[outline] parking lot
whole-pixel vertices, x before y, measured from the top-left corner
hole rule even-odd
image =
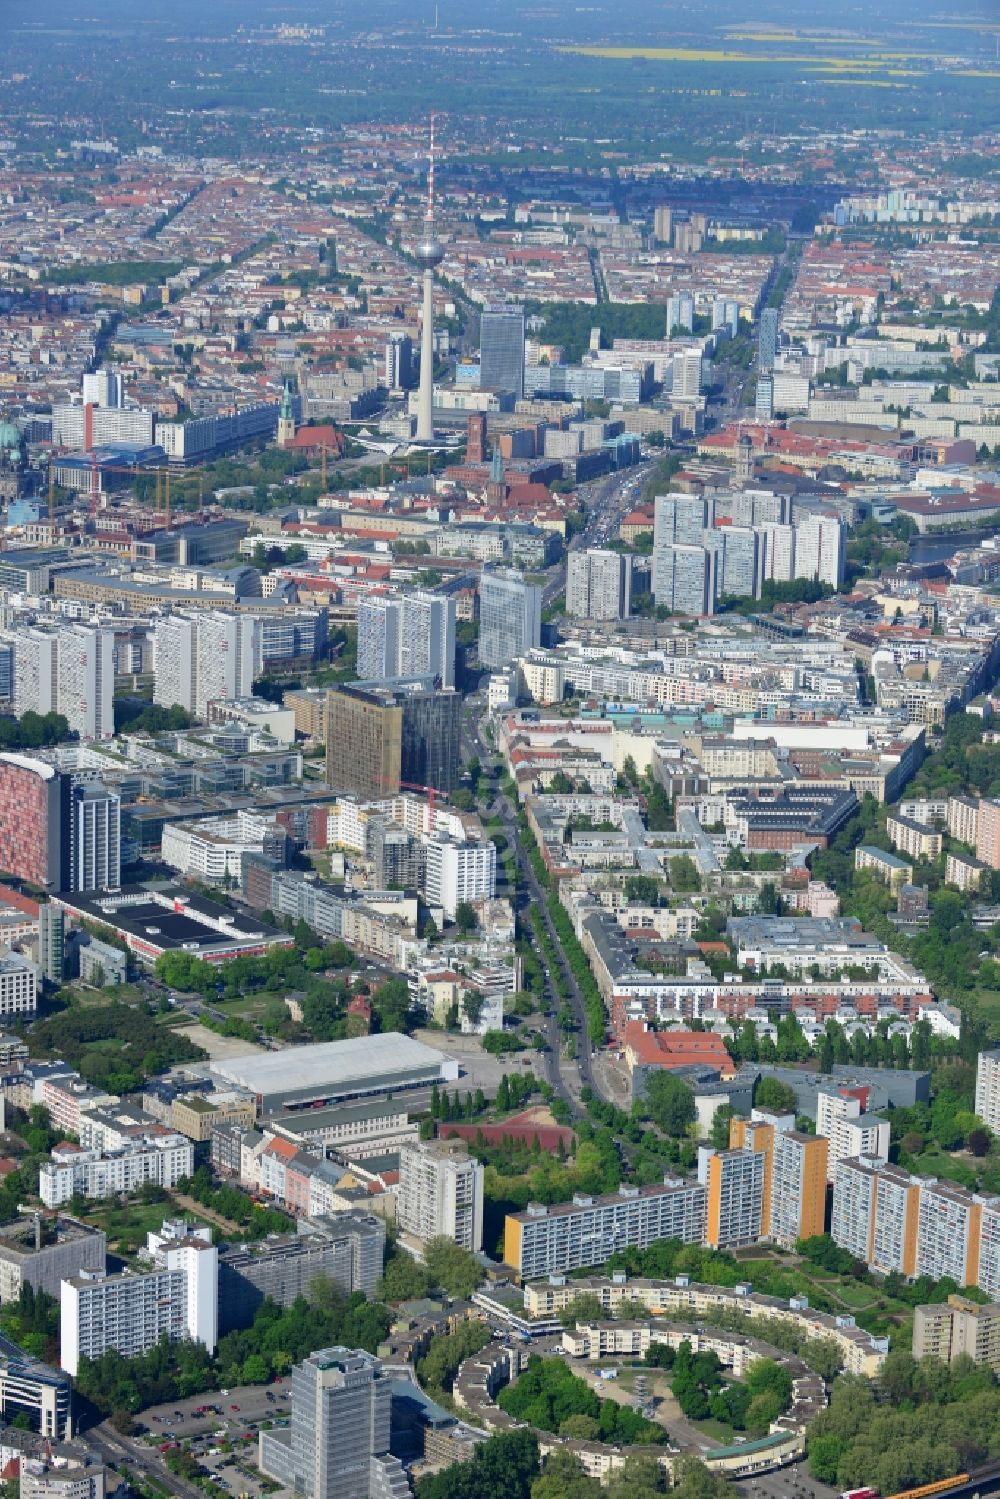
[[[258,1432],[262,1423],[287,1424],[291,1386],[288,1377],[268,1386],[235,1387],[223,1392],[211,1392],[150,1408],[139,1415],[137,1421],[145,1433],[144,1439],[154,1451],[190,1438],[190,1452],[213,1476],[221,1491],[249,1495],[257,1499],[264,1493],[257,1470]]]
[[[521,1073],[544,1077],[544,1066],[537,1053],[528,1051],[496,1057],[484,1052],[477,1038],[450,1034],[436,1030],[419,1030],[414,1033],[416,1039],[458,1061],[461,1071],[459,1082],[455,1085],[463,1098],[466,1091],[480,1087],[488,1096],[494,1096],[503,1074]]]

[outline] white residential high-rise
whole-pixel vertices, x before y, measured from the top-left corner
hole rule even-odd
[[[795,575],[795,528],[789,524],[764,524],[754,528],[761,540],[761,571],[763,581],[790,581]]]
[[[156,678],[153,701],[167,707],[177,704],[199,717],[206,717],[209,703],[226,699],[250,696],[254,680],[262,671],[262,626],[260,617],[249,612],[229,612],[218,610],[182,615],[174,614],[157,621],[154,634]]]
[[[190,713],[194,713],[196,676],[197,647],[196,616],[174,613],[156,619],[153,634],[155,676],[153,697],[154,702],[165,707],[180,706]]]
[[[717,594],[739,597],[759,597],[761,591],[760,540],[753,528],[733,525],[720,527],[704,532],[706,549],[715,553],[717,560]]]
[[[357,613],[357,671],[360,681],[381,680],[398,676],[401,602],[397,596],[382,591],[359,598]]]
[[[359,680],[382,680],[400,677],[432,676],[440,678],[442,687],[454,687],[455,663],[455,604],[452,598],[426,590],[419,589],[399,595],[383,591],[361,598],[358,605],[358,644],[357,667]]]
[[[828,1177],[832,1181],[837,1163],[841,1160],[862,1157],[887,1163],[890,1138],[890,1122],[875,1115],[862,1114],[861,1100],[846,1091],[836,1092],[820,1092],[817,1097],[817,1111],[816,1134],[828,1139]]]
[[[484,666],[495,668],[507,666],[540,643],[542,587],[528,582],[517,570],[484,568],[480,580],[480,624],[479,657]]]
[[[98,1358],[110,1348],[129,1358],[151,1350],[164,1335],[173,1341],[188,1338],[201,1343],[213,1354],[217,1343],[218,1253],[208,1228],[167,1221],[160,1234],[148,1234],[148,1246],[155,1267],[147,1272],[126,1272],[110,1275],[101,1270],[87,1271],[61,1283],[60,1325],[61,1335],[61,1368],[76,1376],[82,1358]]]
[[[975,1101],[975,1113],[981,1118],[988,1129],[995,1134],[1000,1134],[1000,1048],[980,1053],[977,1062],[977,1075]]]
[[[690,293],[679,293],[669,297],[666,306],[666,334],[668,338],[672,335],[675,329],[679,329],[683,332],[691,333],[693,329],[694,311],[694,299]]]
[[[664,605],[675,613],[701,616],[714,613],[718,559],[717,552],[702,545],[677,543],[664,547],[657,555],[659,571],[655,596],[658,605]]]
[[[90,404],[104,408],[123,408],[125,404],[124,395],[124,381],[121,373],[105,368],[101,368],[94,372],[84,374],[82,380],[82,399],[84,405]]]
[[[652,568],[653,592],[657,602],[673,608],[670,598],[673,588],[674,559],[668,550],[677,544],[702,547],[705,529],[713,524],[714,514],[712,503],[700,496],[668,494],[655,497],[654,505],[654,544]]]
[[[56,666],[58,711],[64,714],[71,728],[83,739],[111,738],[114,734],[114,631],[103,627],[78,623],[65,626],[57,632],[57,659]]]
[[[478,1252],[482,1246],[483,1190],[484,1170],[482,1164],[469,1155],[467,1146],[461,1140],[449,1139],[404,1145],[400,1152],[400,1177],[397,1207],[397,1221],[401,1230],[425,1242],[435,1237],[446,1236],[470,1252]]]
[[[839,517],[809,515],[795,525],[795,578],[812,578],[838,589],[843,579],[844,569],[844,527]]]
[[[57,693],[57,637],[55,632],[39,628],[19,627],[8,636],[14,647],[13,709],[18,716],[29,710],[42,714],[56,711]]]
[[[494,898],[496,883],[496,846],[490,841],[457,841],[440,832],[425,839],[426,869],[426,904],[441,907],[449,920],[454,920],[458,904],[464,902],[472,903]]]
[[[567,565],[566,612],[570,617],[611,620],[626,619],[630,613],[632,557],[610,550],[570,551]]]

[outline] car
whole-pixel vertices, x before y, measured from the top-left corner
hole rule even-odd
[[[230,1404],[230,1410],[235,1412],[239,1412],[240,1408],[238,1404]]]

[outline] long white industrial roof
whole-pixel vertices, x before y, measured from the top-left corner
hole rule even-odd
[[[442,1053],[399,1033],[382,1033],[339,1041],[295,1046],[259,1055],[248,1055],[212,1062],[210,1069],[213,1075],[256,1094],[271,1094],[283,1091],[291,1092],[326,1085],[343,1087],[357,1080],[441,1064],[446,1060]]]

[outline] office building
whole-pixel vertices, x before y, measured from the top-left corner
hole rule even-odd
[[[778,312],[776,308],[765,307],[760,315],[758,349],[758,368],[761,373],[768,374],[773,371],[778,344]]]
[[[692,334],[694,317],[694,299],[690,293],[681,293],[669,296],[666,306],[666,334],[668,338],[674,335],[676,331]]]
[[[213,1354],[217,1343],[218,1255],[209,1227],[193,1227],[181,1221],[166,1221],[160,1234],[148,1234],[148,1248],[153,1260],[152,1270],[109,1275],[103,1270],[86,1270],[60,1283],[61,1368],[76,1376],[82,1358],[99,1358],[107,1349],[115,1349],[126,1359],[149,1351],[165,1336],[172,1341],[188,1338],[201,1343]]]
[[[328,696],[326,730],[326,779],[336,789],[371,799],[383,799],[397,793],[403,783],[445,791],[453,790],[458,781],[462,699],[453,689],[438,689],[433,678],[423,677],[384,683],[360,682],[332,690]]]
[[[775,381],[772,374],[759,374],[756,381],[754,398],[755,408],[755,416],[761,421],[770,421],[774,418],[775,406]]]
[[[0,868],[35,886],[57,890],[62,888],[67,860],[63,842],[63,830],[69,821],[69,781],[47,763],[18,754],[2,753],[0,757]]]
[[[39,906],[39,966],[43,979],[58,986],[63,980],[65,968],[65,916],[63,911],[47,901]]]
[[[946,1303],[916,1307],[914,1313],[912,1355],[916,1360],[932,1357],[951,1364],[964,1354],[976,1363],[990,1368],[1000,1377],[1000,1303],[979,1304],[955,1294],[949,1296]]]
[[[512,306],[494,306],[483,308],[480,321],[480,384],[483,389],[508,392],[520,400],[524,394],[525,326],[523,310]]]
[[[672,379],[671,394],[676,399],[695,399],[701,394],[703,379],[703,359],[700,349],[686,349],[675,354],[671,363]]]
[[[271,1236],[263,1242],[242,1244],[222,1250],[219,1256],[219,1333],[250,1326],[257,1308],[267,1299],[281,1306],[291,1306],[300,1296],[308,1298],[316,1277],[332,1280],[348,1297],[358,1291],[373,1300],[384,1262],[385,1222],[371,1213],[345,1212],[322,1217],[300,1219],[298,1233]]]
[[[409,335],[399,332],[391,334],[385,345],[384,352],[384,382],[386,389],[393,392],[409,390],[412,383],[413,353],[412,341]]]
[[[470,1252],[478,1253],[482,1247],[483,1192],[484,1170],[482,1164],[470,1156],[466,1144],[456,1138],[406,1144],[400,1151],[400,1175],[397,1205],[397,1222],[401,1230],[423,1242],[439,1237],[446,1237]]]
[[[496,846],[490,841],[458,841],[441,832],[429,835],[423,844],[425,863],[425,899],[428,906],[440,906],[448,920],[454,921],[458,905],[464,902],[470,904],[493,899],[496,889]]]
[[[79,892],[113,890],[120,888],[120,797],[97,781],[76,781],[70,790],[70,871],[66,889]]]
[[[975,1112],[993,1134],[1000,1135],[1000,1048],[980,1053],[977,1062],[977,1073],[975,1103]]]
[[[84,1149],[77,1145],[65,1143],[52,1149],[50,1160],[42,1163],[39,1172],[39,1197],[48,1208],[63,1206],[75,1196],[98,1199],[139,1190],[147,1181],[170,1191],[181,1178],[192,1175],[194,1167],[193,1143],[179,1134],[164,1133],[131,1139],[114,1149]]]
[[[455,602],[453,598],[421,589],[400,595],[379,592],[359,599],[357,619],[358,638],[357,669],[361,680],[379,680],[423,676],[437,678],[442,687],[454,687],[455,667]]]
[[[107,1494],[117,1492],[119,1485],[118,1475],[110,1470],[85,1447],[61,1442],[57,1449],[48,1444],[50,1439],[41,1440],[32,1432],[16,1432],[9,1427],[3,1434],[2,1448],[7,1450],[16,1445],[21,1450],[13,1460],[19,1464],[19,1499],[106,1499]],[[5,1464],[12,1460],[5,1455]]]
[[[567,564],[566,611],[569,616],[599,620],[620,620],[629,617],[631,602],[632,557],[614,551],[594,549],[570,552]]]
[[[263,1473],[303,1499],[403,1499],[411,1490],[399,1461],[390,1454],[391,1383],[378,1359],[363,1351],[335,1347],[317,1350],[292,1370],[290,1427],[259,1433],[259,1467]]]
[[[857,1094],[846,1090],[835,1092],[820,1092],[817,1096],[816,1134],[828,1140],[827,1174],[829,1180],[833,1180],[834,1170],[838,1162],[845,1159],[864,1157],[886,1163],[888,1159],[890,1136],[890,1125],[888,1120],[862,1112],[862,1104]]]
[[[672,1238],[697,1245],[704,1241],[706,1214],[706,1189],[703,1183],[665,1177],[663,1185],[621,1186],[617,1193],[596,1197],[578,1192],[572,1202],[552,1206],[530,1203],[525,1211],[507,1215],[505,1220],[504,1261],[522,1281],[605,1263],[612,1252],[629,1247],[644,1248],[657,1239]]]
[[[484,568],[480,582],[480,622],[479,657],[484,666],[494,668],[507,666],[540,644],[542,596],[542,587],[528,582],[523,574],[512,569]]]

